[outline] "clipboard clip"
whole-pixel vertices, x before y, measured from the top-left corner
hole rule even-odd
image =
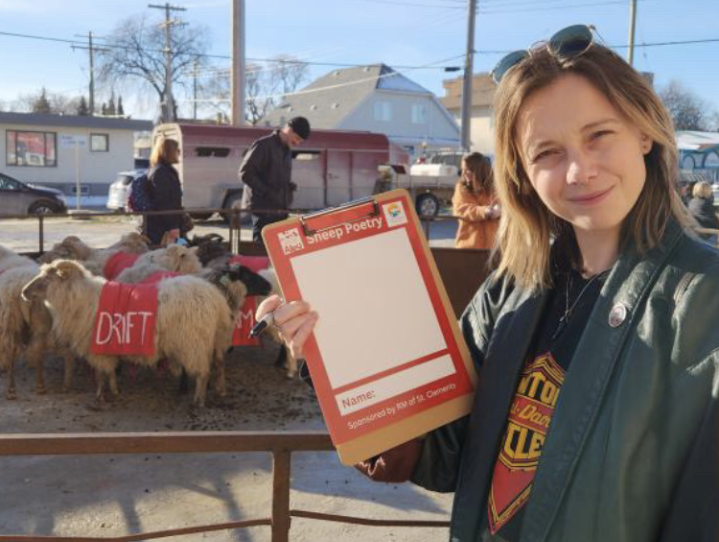
[[[309,237],[323,231],[331,229],[340,224],[346,224],[360,221],[370,217],[378,216],[380,212],[379,206],[374,197],[370,196],[342,204],[342,205],[300,217],[300,222],[305,236]],[[328,226],[314,229],[310,227],[308,223],[322,217],[364,206],[372,204],[370,210],[366,213],[348,220],[343,221],[339,223],[334,223]]]

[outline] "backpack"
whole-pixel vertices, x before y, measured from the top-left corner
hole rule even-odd
[[[147,190],[148,176],[146,172],[135,177],[131,183],[130,188],[130,194],[128,198],[127,205],[130,211],[136,212],[140,212],[152,210],[152,205]]]

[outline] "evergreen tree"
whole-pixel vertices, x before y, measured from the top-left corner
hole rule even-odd
[[[117,108],[117,114],[121,116],[123,116],[125,115],[122,101],[122,96],[120,96],[118,97]]]
[[[104,102],[103,101],[101,108],[101,113],[104,117],[105,116],[108,114],[108,108],[106,103]]]
[[[114,92],[114,90],[111,94],[109,102],[107,108],[107,115],[113,116],[116,115],[115,97]]]
[[[40,94],[37,99],[33,102],[32,107],[32,112],[35,113],[48,114],[52,113],[52,108],[47,96],[47,90],[43,87]]]
[[[76,110],[76,114],[79,116],[89,116],[90,112],[89,113],[89,108],[86,100],[84,96],[81,96],[78,104]]]

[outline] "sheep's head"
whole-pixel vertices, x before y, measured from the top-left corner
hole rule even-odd
[[[207,266],[210,261],[227,256],[229,252],[221,238],[219,239],[211,238],[213,239],[202,240],[197,244],[198,250],[197,254],[199,259],[203,266]],[[197,235],[193,242],[197,243]]]
[[[54,286],[66,287],[72,282],[83,278],[88,274],[81,265],[75,261],[67,260],[59,260],[42,266],[40,273],[23,288],[21,295],[24,300],[29,301],[46,296],[48,289]]]
[[[202,265],[197,256],[197,247],[189,248],[179,245],[170,245],[168,248],[155,251],[159,254],[152,260],[155,262],[167,269],[167,270],[184,274],[198,274],[202,269]]]
[[[270,294],[272,286],[271,283],[261,276],[244,266],[235,264],[229,266],[227,274],[228,278],[233,282],[238,281],[242,282],[247,287],[247,295],[254,296],[266,296]]]
[[[246,267],[238,265],[226,265],[222,268],[205,271],[204,277],[223,291],[234,314],[242,304],[247,295],[252,295],[264,296],[269,295],[271,287],[270,283]]]
[[[38,263],[49,263],[61,259],[86,260],[91,254],[92,249],[83,243],[80,239],[75,236],[68,236],[61,242],[54,245],[52,249],[42,254],[38,259]]]
[[[52,250],[56,250],[61,254],[69,259],[84,260],[88,259],[92,254],[93,249],[76,236],[68,236],[59,244],[54,246]]]
[[[145,236],[135,232],[130,232],[130,233],[123,235],[118,243],[111,248],[120,248],[125,252],[137,254],[142,254],[148,252],[151,241]]]

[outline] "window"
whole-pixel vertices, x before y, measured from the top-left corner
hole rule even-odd
[[[413,124],[427,124],[427,117],[428,109],[426,104],[412,104],[411,115],[411,119]]]
[[[374,119],[378,121],[382,121],[387,122],[392,120],[391,104],[388,102],[374,102]]]
[[[293,160],[304,161],[311,161],[319,159],[321,155],[321,151],[303,150],[292,150],[292,156]]]
[[[6,163],[8,166],[31,167],[57,167],[56,152],[56,134],[51,132],[40,132],[8,130],[6,134]]]
[[[14,191],[18,191],[21,187],[20,183],[14,180],[4,176],[0,175],[0,190]]]
[[[195,150],[195,155],[198,157],[217,157],[224,158],[229,156],[230,152],[230,148],[220,147],[197,147]]]
[[[91,152],[109,152],[109,134],[94,134],[90,133],[90,148]]]

